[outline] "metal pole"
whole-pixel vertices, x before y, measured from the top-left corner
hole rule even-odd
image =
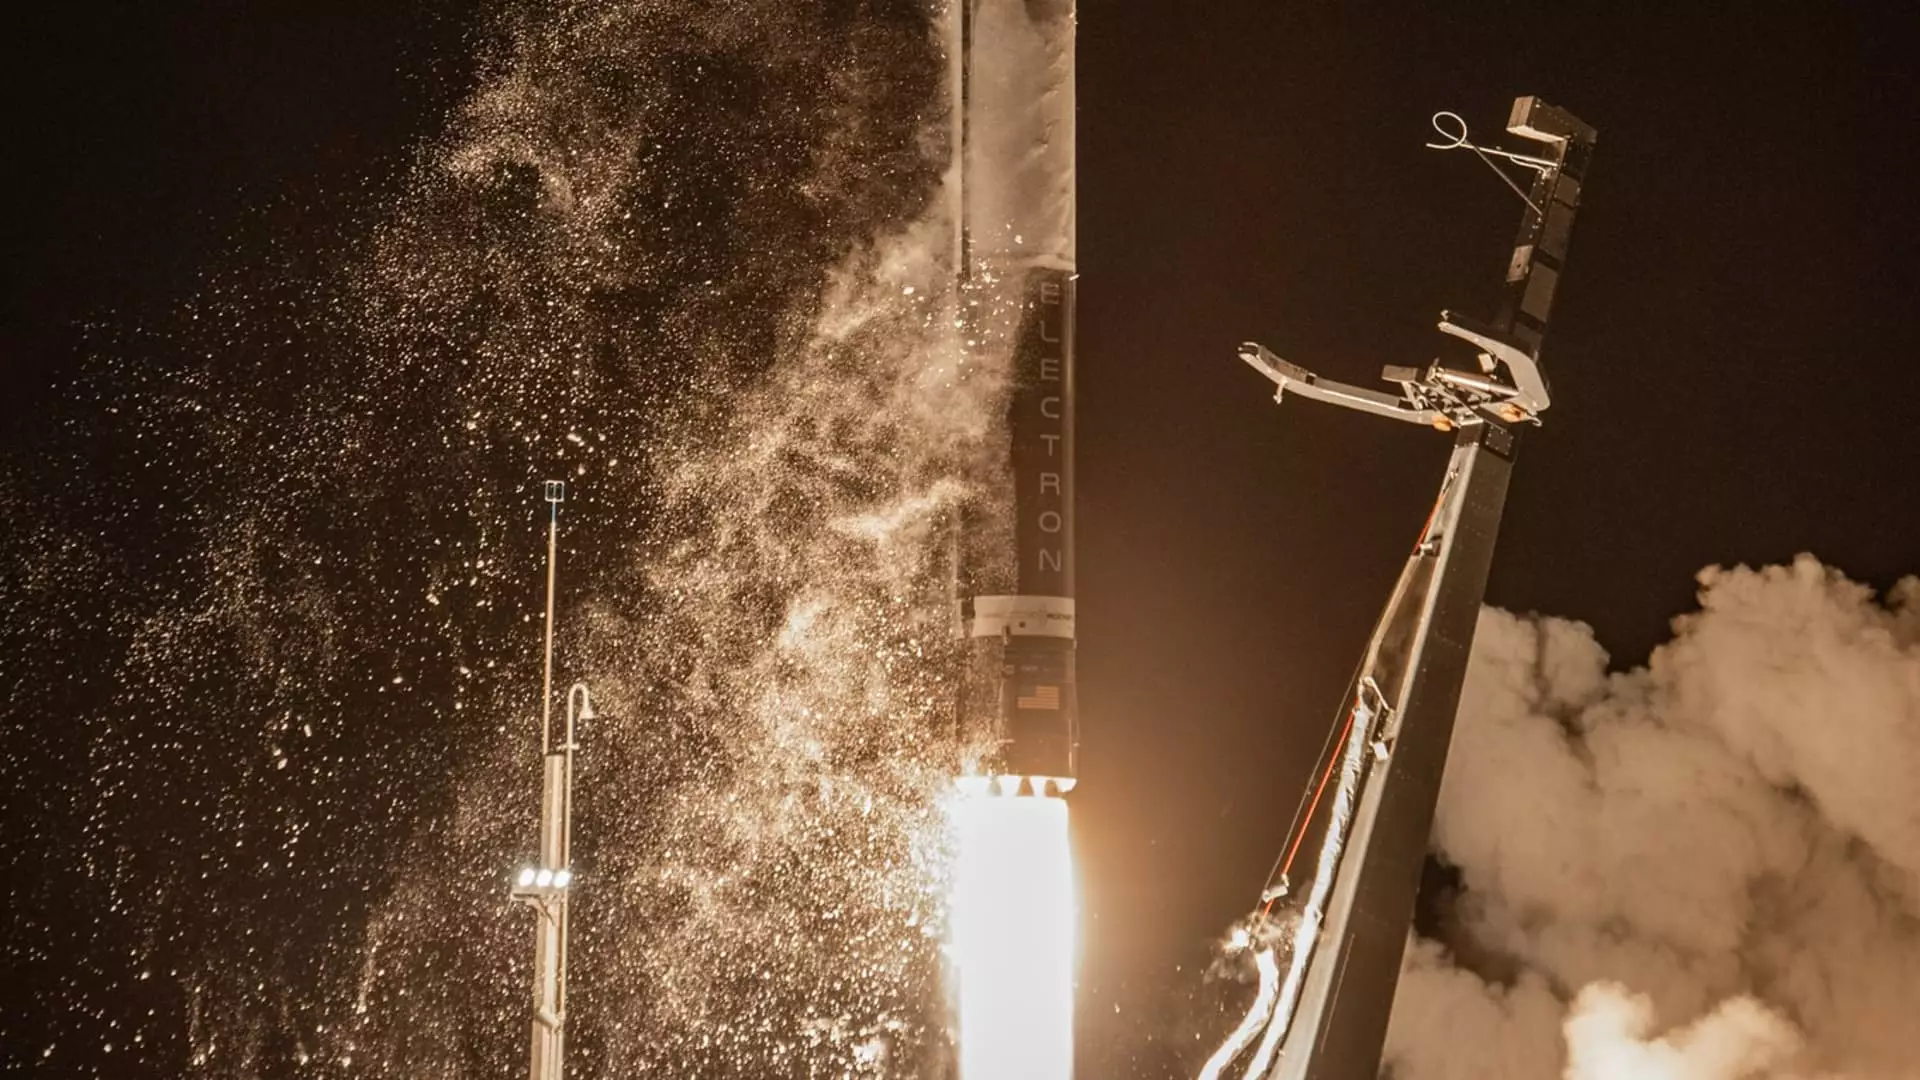
[[[564,484],[556,480],[545,484],[545,496],[550,507],[548,543],[542,695],[542,787],[538,867],[522,870],[510,895],[536,909],[536,928],[530,1068],[531,1080],[561,1080],[564,1069],[564,1041],[567,919],[571,877],[569,856],[571,777],[575,714],[572,691],[568,695],[566,744],[556,749],[551,740],[553,631],[557,568],[557,510],[564,497]],[[591,717],[591,707],[581,685],[582,715]]]
[[[565,742],[561,750],[563,778],[559,830],[560,846],[558,867],[566,867],[568,875],[567,888],[560,894],[557,912],[557,974],[554,1013],[564,1019],[567,1006],[569,935],[568,921],[571,878],[570,838],[571,834],[571,807],[573,754],[576,749],[576,721],[594,717],[589,689],[585,683],[574,683],[567,692]],[[554,1066],[549,1080],[561,1080],[561,1047],[564,1031],[558,1029],[555,1033]]]
[[[550,508],[550,515],[548,539],[542,698],[542,755],[550,753],[550,724],[552,692],[553,628],[557,554],[557,509],[564,496],[564,485],[556,480],[546,483],[546,495]]]

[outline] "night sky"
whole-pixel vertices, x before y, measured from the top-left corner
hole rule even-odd
[[[1920,568],[1914,300],[1920,233],[1908,167],[1920,115],[1911,21],[1868,14],[1868,5],[1716,5],[1660,16],[1617,4],[1476,4],[1450,15],[1385,4],[1277,5],[1236,0],[1204,5],[1084,3],[1080,18],[1080,675],[1086,740],[1075,810],[1088,932],[1081,993],[1085,1059],[1096,1076],[1171,1076],[1151,1041],[1180,1040],[1211,940],[1252,902],[1365,637],[1431,501],[1450,439],[1298,400],[1276,410],[1267,383],[1233,356],[1247,338],[1333,378],[1369,384],[1382,363],[1422,364],[1443,348],[1431,326],[1442,307],[1491,315],[1519,204],[1471,155],[1423,150],[1434,110],[1457,111],[1482,141],[1495,139],[1513,96],[1538,93],[1601,132],[1545,352],[1556,402],[1521,454],[1488,589],[1490,604],[1587,620],[1620,666],[1641,663],[1691,601],[1703,565],[1780,563],[1804,551],[1879,589]],[[293,280],[360,243],[422,145],[477,83],[493,42],[482,14],[455,3],[353,5],[288,1],[271,5],[44,5],[15,17],[4,78],[11,133],[0,344],[9,372],[3,431],[9,513],[62,524],[62,539],[133,570],[182,558],[188,544],[153,514],[110,509],[152,494],[124,476],[131,444],[93,409],[201,347],[177,327],[192,298],[272,274]],[[81,675],[119,639],[78,634],[93,649],[43,663],[17,621],[0,657],[10,824],[78,778],[74,757],[38,757],[42,727],[75,724],[108,703]],[[30,932],[20,912],[59,902],[50,837],[87,840],[56,826],[6,832],[13,936]],[[267,371],[264,392],[293,399],[337,389],[324,369]],[[27,1060],[62,1021],[35,1010],[28,1026],[7,1025],[8,1063]],[[117,967],[72,955],[128,1013],[182,1005],[112,988]],[[23,1009],[52,969],[44,957],[6,978],[8,1010]],[[587,554],[582,591],[619,588],[610,549]],[[399,468],[378,493],[404,502],[410,482]],[[431,770],[433,746],[390,768]]]

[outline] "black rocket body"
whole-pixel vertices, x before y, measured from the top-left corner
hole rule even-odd
[[[1016,342],[1008,411],[1014,516],[1015,592],[1005,624],[997,627],[981,622],[977,599],[974,625],[988,646],[1000,652],[1000,677],[996,695],[1004,771],[1012,775],[1070,780],[1076,776],[1078,709],[1075,669],[1073,458],[1073,275],[1061,270],[1042,269],[1029,272]]]
[[[960,561],[960,617],[970,656],[961,705],[963,726],[991,728],[987,757],[977,771],[996,777],[1017,777],[1031,794],[1064,793],[1075,781],[1079,727],[1075,669],[1074,467],[1075,311],[1073,69],[1074,6],[1071,0],[955,0],[954,76],[956,264],[969,348],[988,370],[1004,373],[1006,457],[980,481],[986,489],[974,502]]]

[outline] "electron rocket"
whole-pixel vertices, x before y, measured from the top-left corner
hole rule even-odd
[[[960,705],[963,731],[991,727],[989,758],[977,767],[997,793],[1064,794],[1076,780],[1078,706],[1075,682],[1074,477],[1075,293],[1074,0],[951,0],[952,192],[954,266],[968,351],[988,372],[1004,373],[1006,459],[996,462],[981,494],[965,510],[957,561],[958,607],[968,657]]]

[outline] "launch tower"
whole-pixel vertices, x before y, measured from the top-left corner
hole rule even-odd
[[[1441,313],[1438,330],[1473,347],[1476,369],[1386,367],[1383,376],[1397,394],[1325,380],[1251,342],[1241,347],[1240,357],[1277,384],[1276,401],[1288,392],[1452,433],[1454,446],[1438,496],[1368,644],[1325,749],[1314,786],[1262,893],[1252,941],[1278,979],[1265,1022],[1244,1024],[1208,1065],[1207,1077],[1216,1077],[1252,1049],[1242,1075],[1251,1080],[1373,1080],[1378,1067],[1471,645],[1520,435],[1552,404],[1540,354],[1597,132],[1571,114],[1530,96],[1512,106],[1506,130],[1534,145],[1528,153],[1473,145],[1454,113],[1434,117],[1443,138],[1433,149],[1467,148],[1500,173],[1526,204],[1505,279],[1505,302],[1493,322],[1481,323],[1451,311]],[[1320,837],[1311,873],[1298,889],[1291,875],[1304,838]],[[1524,190],[1493,163],[1494,157],[1525,168],[1533,178]]]
[[[544,488],[549,511],[542,701],[542,788],[538,865],[522,868],[512,884],[510,896],[534,909],[537,917],[534,969],[530,1080],[561,1080],[564,1070],[569,902],[574,879],[570,856],[573,760],[576,748],[576,722],[595,718],[587,685],[575,682],[566,693],[564,740],[555,743],[552,720],[553,630],[557,551],[557,513],[566,491],[562,481],[547,481]]]

